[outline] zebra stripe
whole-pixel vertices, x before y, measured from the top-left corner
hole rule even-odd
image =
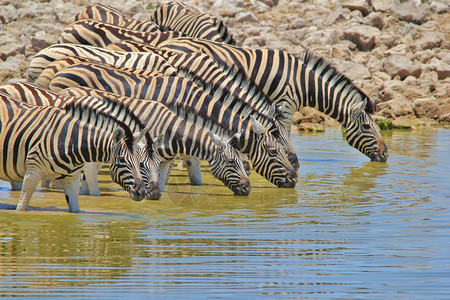
[[[127,28],[133,30],[151,33],[158,32],[160,27],[153,22],[134,19],[127,16],[115,8],[111,6],[102,4],[96,4],[88,6],[75,16],[75,21],[86,19],[90,19],[97,20],[107,23]]]
[[[86,86],[103,90],[114,93],[119,93],[121,89],[117,86],[123,83],[133,84],[133,88],[126,91],[125,96],[136,98],[155,100],[170,106],[177,104],[189,107],[198,114],[201,114],[235,133],[243,132],[239,147],[242,152],[248,154],[255,170],[271,182],[280,187],[293,187],[297,179],[297,175],[290,163],[284,149],[276,139],[257,121],[252,116],[245,118],[205,92],[193,82],[185,78],[173,76],[160,77],[162,76],[144,77],[131,73],[125,72],[100,64],[82,64],[73,65],[58,73],[50,83],[50,88],[55,91],[74,86]]]
[[[161,32],[155,32],[151,33],[133,30],[96,20],[89,20],[83,19],[72,23],[62,31],[58,39],[58,43],[71,43],[104,47],[111,43],[123,40],[133,40],[145,43],[154,44],[162,42],[169,39],[186,36],[182,33],[173,31]]]
[[[345,127],[347,142],[374,161],[386,161],[388,157],[388,150],[376,124],[370,116],[374,111],[373,104],[369,98],[346,77],[340,73],[324,60],[308,52],[300,59],[282,50],[243,48],[204,40],[189,38],[180,38],[162,42],[159,47],[175,51],[202,53],[221,63],[238,68],[247,74],[275,104],[286,103],[286,115],[292,120],[292,114],[301,107],[309,106],[317,109],[335,119]],[[284,126],[291,126],[291,121]]]
[[[150,70],[157,70],[166,75],[176,74],[176,70],[161,57],[151,53],[132,53],[120,51],[115,51],[92,46],[68,44],[59,44],[50,46],[42,50],[34,56],[30,63],[28,71],[29,79],[34,82],[38,77],[49,64],[58,59],[72,56],[86,58],[121,67]]]
[[[222,42],[234,45],[235,41],[225,25],[221,20],[206,13],[202,13],[196,9],[181,2],[176,1],[164,4],[157,8],[151,18],[159,27],[160,31],[176,31],[181,32],[189,36],[218,42]]]
[[[244,164],[246,158],[232,146],[236,139],[234,134],[217,127],[216,132],[220,132],[221,136],[227,138],[228,142],[220,141],[216,138],[209,131],[198,125],[200,122],[203,126],[207,121],[196,115],[178,107],[174,112],[161,103],[154,101],[141,100],[125,97],[99,90],[82,87],[76,87],[63,90],[64,94],[78,97],[87,95],[102,99],[107,99],[108,103],[113,100],[122,103],[140,119],[143,124],[153,124],[149,131],[150,136],[155,137],[163,133],[165,134],[164,144],[158,150],[160,155],[163,160],[172,160],[178,154],[193,156],[208,161],[211,167],[211,174],[220,180],[237,195],[248,195],[251,190],[250,185]],[[111,111],[119,119],[124,117],[123,111],[119,110]],[[165,182],[165,178],[161,178],[160,183],[162,189]],[[215,125],[207,125],[210,127]]]
[[[113,133],[107,131],[94,125],[72,117],[60,109],[47,106],[34,106],[21,102],[14,101],[12,98],[0,95],[0,139],[2,147],[0,154],[0,179],[8,181],[23,182],[17,210],[26,210],[36,186],[41,179],[60,179],[63,187],[69,207],[70,212],[79,212],[78,196],[79,182],[78,176],[84,163],[94,161],[111,163],[111,177],[125,189],[130,192],[130,196],[136,200],[142,199],[145,193],[139,168],[139,159],[135,153],[134,137],[128,127],[120,122]],[[133,182],[124,181],[123,177],[129,177]]]
[[[185,53],[175,52],[157,48],[140,43],[129,41],[122,41],[124,42],[109,45],[108,48],[127,51],[141,51],[154,53],[162,57],[169,63],[178,69],[178,75],[191,79],[214,97],[228,105],[232,109],[238,111],[242,114],[245,109],[250,113],[270,131],[280,142],[284,146],[290,162],[296,171],[299,167],[299,163],[295,151],[290,142],[289,137],[290,126],[287,128],[279,121],[284,117],[283,108],[279,109],[272,102],[259,88],[259,87],[248,79],[245,74],[234,68],[217,64],[207,55],[195,53]]]
[[[6,94],[13,98],[33,105],[46,106],[54,106],[63,109],[73,117],[95,124],[96,126],[106,130],[113,131],[117,126],[116,121],[123,121],[132,132],[137,136],[140,132],[144,132],[147,143],[146,147],[138,147],[137,150],[141,159],[141,172],[148,199],[159,199],[160,195],[160,191],[157,185],[160,159],[157,155],[153,155],[158,145],[152,145],[153,138],[148,134],[141,121],[127,108],[119,104],[114,107],[107,107],[101,100],[88,96],[82,97],[64,96],[30,83],[13,83],[4,86],[0,86],[0,94]],[[89,192],[96,191],[95,195],[99,195],[98,183],[96,179],[96,172],[94,172],[95,178],[86,178]],[[125,117],[121,119],[109,117],[112,112],[111,110],[120,111]],[[121,181],[130,181],[130,179],[122,178]],[[89,166],[86,167],[97,169],[97,167]],[[89,107],[85,107],[86,103],[90,103]],[[122,185],[130,185],[131,183],[125,183]]]

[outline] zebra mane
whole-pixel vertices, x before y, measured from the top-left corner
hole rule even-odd
[[[75,117],[90,123],[98,127],[113,131],[115,128],[120,127],[124,130],[126,144],[129,149],[133,149],[134,136],[132,130],[143,130],[144,126],[134,113],[131,112],[129,108],[122,103],[109,99],[100,99],[92,97],[81,97],[74,101],[70,102],[63,107],[65,111]],[[152,140],[147,132],[146,134],[147,147],[152,147]],[[116,117],[115,114],[123,114],[126,116],[123,121]]]
[[[321,57],[318,56],[309,51],[307,51],[301,59],[303,63],[318,73],[321,77],[330,82],[341,90],[346,94],[352,93],[357,95],[358,102],[364,101],[366,99],[368,100],[365,109],[366,112],[370,114],[374,113],[375,110],[372,102],[366,94],[360,89],[347,77],[343,74],[338,71],[333,65]]]
[[[235,133],[221,123],[219,122],[215,122],[210,119],[208,115],[203,112],[194,111],[194,109],[190,107],[185,106],[181,104],[174,104],[167,107],[179,117],[196,125],[214,133],[222,137],[227,138],[231,138]]]
[[[266,95],[261,90],[259,86],[250,79],[242,72],[221,62],[216,62],[219,68],[223,70],[225,75],[229,77],[238,85],[245,89],[248,97],[253,98],[253,103],[264,103],[269,107],[273,104]],[[178,75],[188,78],[192,78],[191,81],[200,86],[205,91],[217,99],[223,99],[223,105],[229,106],[236,101],[237,96],[235,96],[218,87],[217,84],[205,84],[202,80],[197,77],[195,73],[191,71],[179,70]],[[260,112],[255,106],[246,102],[240,100],[244,108],[239,111],[239,114],[245,117],[249,116],[255,113],[259,114],[261,119],[261,123],[266,124],[271,122],[274,120],[265,114]]]

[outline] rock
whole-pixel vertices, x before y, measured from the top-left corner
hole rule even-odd
[[[273,7],[279,4],[277,3],[280,1],[276,0],[258,0],[264,3],[266,5],[270,7]]]
[[[11,23],[9,22],[17,20],[18,15],[18,11],[17,10],[13,5],[9,4],[7,5],[0,5],[0,22],[4,24]]]
[[[418,121],[410,118],[411,117],[401,117],[393,119],[392,124],[393,128],[398,129],[415,129],[419,127],[420,127],[420,125]]]
[[[14,44],[4,45],[0,46],[0,59],[5,60],[9,57],[14,56],[18,54],[22,54],[25,53],[26,45],[19,42]]]
[[[243,43],[244,48],[245,47],[249,47],[260,48],[266,45],[266,40],[264,37],[260,36],[255,36],[257,37],[250,37],[245,39]]]
[[[399,116],[403,116],[412,115],[414,111],[413,109],[413,105],[409,101],[400,99],[395,99],[385,102],[379,103],[376,109],[380,109],[380,114],[386,117],[394,118]]]
[[[382,14],[377,12],[371,12],[367,17],[363,19],[364,24],[375,27],[381,30],[384,26],[385,22]]]
[[[438,79],[443,80],[450,76],[450,65],[447,63],[443,61],[438,60],[437,58],[433,58],[429,64],[428,63],[427,69],[434,71],[438,74]]]
[[[356,25],[344,30],[342,39],[349,40],[356,44],[359,50],[364,51],[371,50],[375,44],[376,38],[380,33],[379,29],[371,26],[365,25]]]
[[[448,4],[443,3],[436,1],[432,1],[432,2],[430,5],[430,10],[439,14],[443,14],[449,12],[450,8]]]
[[[363,16],[367,16],[370,13],[371,9],[367,4],[368,3],[364,0],[355,0],[341,4],[343,8],[347,8],[351,10],[356,10],[360,11],[363,15]]]
[[[12,78],[19,77],[21,77],[21,69],[19,64],[15,62],[10,61],[7,61],[0,63],[0,83],[6,82],[8,80]]]
[[[44,31],[39,31],[32,37],[31,42],[32,48],[37,52],[44,48],[57,43],[57,36],[53,35],[54,34],[49,34]]]
[[[416,99],[413,103],[413,108],[415,113],[417,117],[422,118],[426,118],[437,119],[439,115],[438,110],[438,104],[436,100],[436,98],[431,96],[431,97]]]
[[[436,32],[424,32],[423,36],[420,40],[416,42],[417,47],[422,50],[432,49],[440,47],[444,39],[445,38],[443,34]]]
[[[221,16],[233,17],[244,8],[244,1],[242,0],[216,0],[212,6],[212,9],[218,13]]]
[[[320,30],[307,34],[301,44],[308,47],[315,44],[320,45],[331,45],[335,44],[338,40],[337,32],[333,29],[322,29],[324,30]]]
[[[339,71],[345,75],[349,78],[354,81],[359,80],[370,79],[371,75],[370,71],[364,65],[352,62],[353,61],[335,61],[333,62],[337,69]]]
[[[235,21],[236,23],[243,22],[258,22],[258,18],[251,12],[238,12],[235,17]]]
[[[415,64],[409,59],[405,56],[399,55],[391,55],[383,60],[382,66],[385,72],[389,74],[393,78],[398,75],[403,79],[411,75],[417,77],[419,77],[422,72],[421,65]]]
[[[394,1],[390,0],[372,0],[371,2],[371,6],[374,11],[381,12],[388,12],[393,10],[394,8]]]
[[[399,19],[399,20],[409,22],[416,24],[422,24],[426,21],[427,13],[427,12],[423,5],[416,5],[414,2],[410,1],[406,1],[408,2],[403,2],[394,9],[394,11],[397,15]]]
[[[445,123],[450,123],[450,111],[449,113],[442,115],[439,119],[440,122]]]
[[[303,18],[295,18],[295,19],[291,21],[288,27],[291,31],[292,30],[303,28],[307,26],[307,24]]]

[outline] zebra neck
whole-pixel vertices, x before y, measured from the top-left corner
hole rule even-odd
[[[297,110],[301,107],[309,107],[314,108],[323,113],[336,120],[343,125],[347,124],[350,119],[351,106],[355,103],[363,101],[364,97],[359,90],[346,77],[339,73],[333,68],[321,59],[312,59],[306,63],[300,59],[295,58],[295,68],[296,72],[292,72],[296,78],[292,81],[295,83],[292,97],[293,97],[294,106]]]
[[[81,130],[83,130],[82,140],[78,140],[79,149],[82,157],[85,162],[100,162],[109,163],[111,159],[111,155],[113,150],[114,145],[113,138],[113,134],[110,132],[101,128],[96,127],[89,124],[85,123]]]

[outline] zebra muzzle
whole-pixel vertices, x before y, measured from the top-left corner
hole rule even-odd
[[[157,183],[150,182],[149,185],[146,195],[146,199],[149,200],[159,200],[161,196],[161,191]]]
[[[296,172],[292,170],[287,170],[289,171],[286,171],[285,179],[286,180],[282,181],[281,180],[277,182],[277,186],[280,188],[294,188],[298,180],[297,174]]]
[[[245,179],[241,179],[238,185],[234,188],[233,189],[234,195],[239,196],[247,196],[250,194],[251,190],[250,182],[246,177]]]
[[[145,187],[145,186],[142,180],[135,180],[135,181],[131,189],[129,190],[130,196],[134,201],[140,201],[144,199],[146,197],[147,193]]]

